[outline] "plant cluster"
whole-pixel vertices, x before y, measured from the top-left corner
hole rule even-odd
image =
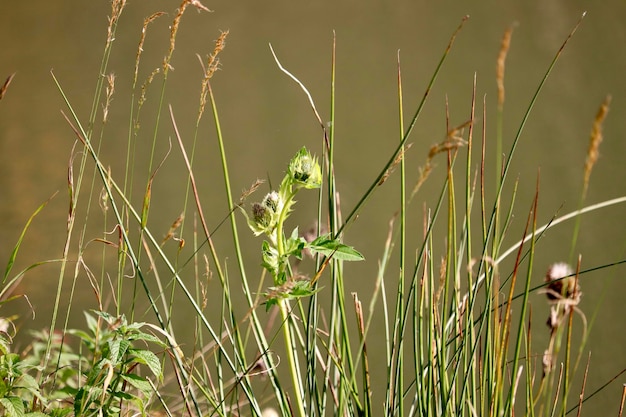
[[[10,342],[6,334],[2,338],[2,348],[0,352],[0,410],[6,417],[75,416],[110,416],[125,415],[127,410],[136,410],[144,416],[155,395],[155,387],[163,378],[162,362],[146,343],[162,348],[166,346],[159,338],[142,330],[147,323],[128,323],[125,316],[115,317],[100,311],[94,311],[94,315],[86,313],[87,330],[68,330],[65,335],[37,332],[32,335],[32,342],[23,353],[14,353],[9,350]],[[68,340],[73,336],[80,342],[79,353],[73,351]]]

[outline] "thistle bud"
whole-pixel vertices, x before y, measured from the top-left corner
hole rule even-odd
[[[266,227],[270,225],[271,221],[271,213],[263,204],[259,203],[254,203],[252,209],[252,214],[254,222],[261,227]]]
[[[305,188],[313,189],[321,187],[322,180],[321,169],[319,164],[315,158],[303,147],[290,162],[288,171],[289,175],[294,182],[296,184]]]
[[[252,207],[251,216],[248,221],[250,227],[257,236],[264,233],[271,234],[277,225],[280,212],[282,209],[282,205],[279,194],[273,191],[265,196],[261,203],[254,203]]]
[[[266,195],[263,200],[262,204],[269,210],[273,213],[279,213],[281,209],[280,198],[279,194],[277,192],[273,191],[272,192]]]

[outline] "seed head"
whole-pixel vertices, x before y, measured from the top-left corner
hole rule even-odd
[[[557,301],[566,299],[572,301],[577,301],[580,297],[580,290],[572,269],[567,263],[555,263],[549,267],[545,279],[548,284],[546,293],[549,300],[553,301]]]

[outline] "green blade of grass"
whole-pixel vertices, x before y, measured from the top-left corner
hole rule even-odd
[[[30,216],[22,230],[17,242],[12,251],[6,266],[4,276],[2,282],[3,287],[6,282],[15,262],[19,250],[27,231],[35,217],[39,214],[48,203],[57,195],[56,191],[51,197],[40,205]]]

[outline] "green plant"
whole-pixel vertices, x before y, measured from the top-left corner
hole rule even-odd
[[[311,280],[294,276],[289,261],[290,256],[300,260],[307,250],[310,254],[320,254],[328,258],[333,257],[340,260],[349,261],[363,260],[362,255],[352,248],[343,244],[328,234],[319,236],[309,241],[299,234],[297,226],[292,232],[288,238],[284,231],[284,223],[292,210],[297,192],[301,189],[313,189],[320,188],[322,184],[322,177],[320,167],[316,160],[310,155],[306,149],[302,148],[291,161],[287,173],[281,183],[278,191],[273,191],[266,195],[261,203],[253,203],[251,215],[247,216],[249,226],[256,235],[264,234],[269,237],[270,241],[264,241],[262,247],[262,265],[271,274],[274,284],[268,291],[267,309],[284,299],[289,300],[314,295],[315,278]]]
[[[118,415],[122,413],[124,403],[129,403],[144,416],[146,412],[146,407],[154,391],[152,383],[139,372],[140,365],[145,365],[157,382],[163,377],[160,359],[151,350],[136,346],[141,342],[149,342],[161,347],[167,346],[153,335],[141,330],[147,323],[128,323],[124,315],[115,317],[103,312],[94,311],[99,320],[86,314],[89,333],[78,330],[68,332],[79,337],[89,353],[90,362],[83,372],[84,378],[76,391],[73,401],[74,414],[78,416],[103,415]],[[131,392],[130,387],[135,389],[136,393]]]
[[[28,373],[34,369],[23,361],[18,354],[3,351],[0,355],[0,412],[8,417],[37,416],[43,413],[33,413],[29,412],[29,404],[38,401],[47,404],[47,399],[41,393],[37,382],[34,377]]]
[[[46,332],[34,332],[32,342],[26,351],[18,354],[3,350],[0,354],[0,407],[8,417],[39,416],[99,416],[127,414],[131,411],[147,416],[147,406],[153,401],[155,384],[159,384],[163,376],[161,362],[157,355],[150,350],[137,345],[148,342],[161,347],[166,347],[157,337],[143,331],[147,323],[128,323],[124,316],[114,317],[104,312],[94,311],[95,317],[86,313],[88,331],[78,330],[68,330],[66,334],[76,336],[84,347],[79,354],[74,353],[66,341],[57,334],[51,336]],[[49,354],[56,358],[55,363],[42,367],[50,344]],[[146,367],[154,381],[141,374],[142,365]]]
[[[314,295],[317,291],[315,284],[322,270],[312,279],[294,275],[289,260],[290,256],[300,260],[304,251],[326,257],[325,263],[332,258],[343,261],[353,261],[364,260],[360,253],[329,235],[318,236],[308,243],[298,232],[296,227],[288,238],[284,233],[284,224],[294,204],[297,192],[302,189],[316,189],[322,187],[322,173],[317,160],[303,147],[293,158],[277,192],[273,191],[266,195],[261,203],[254,203],[248,221],[249,226],[256,235],[265,234],[270,240],[262,243],[262,266],[272,275],[274,286],[268,290],[266,306],[268,310],[275,304],[279,307],[283,321],[283,328],[293,383],[296,388],[295,397],[299,415],[306,415],[302,396],[304,392],[303,379],[296,364],[296,341],[292,335],[293,321],[288,317],[291,313],[288,301]]]

